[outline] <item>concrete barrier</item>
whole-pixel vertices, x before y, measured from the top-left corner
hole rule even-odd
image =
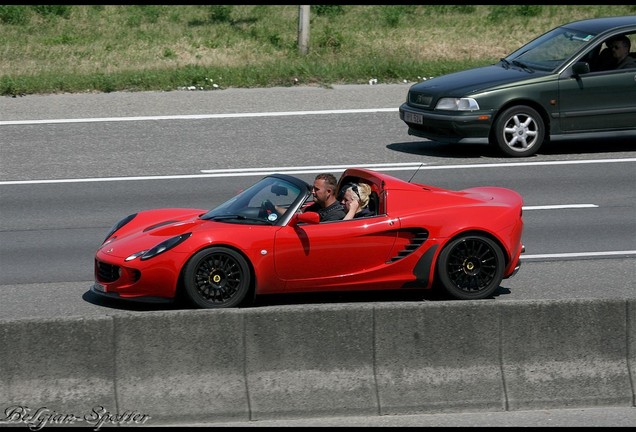
[[[238,310],[158,312],[147,315],[114,316],[116,345],[112,356],[117,368],[116,381],[118,406],[150,415],[155,422],[186,421],[197,419],[204,421],[229,421],[249,418],[244,352],[244,318]]]
[[[635,309],[636,302],[607,301],[573,302],[535,302],[531,304],[511,304],[506,309],[509,313],[502,316],[502,362],[508,407],[512,410],[552,408],[556,405],[563,408],[598,406],[623,406],[633,404],[634,389],[629,369],[628,354],[634,358],[634,345],[628,346],[628,323],[636,318]]]
[[[423,306],[418,304],[402,305],[390,304],[376,308],[375,329],[375,345],[377,386],[382,414],[398,414],[486,410],[497,411],[506,409],[500,360],[500,343],[501,331],[498,311],[507,305],[491,302],[439,302]]]
[[[32,408],[46,407],[59,413],[70,413],[85,405],[87,400],[93,405],[116,407],[115,366],[113,351],[115,344],[114,322],[110,317],[86,318],[43,320],[30,319],[0,322],[0,419],[4,420],[5,410],[10,407],[28,406]]]
[[[0,424],[35,421],[48,414],[48,423],[88,423],[94,426],[239,421],[288,418],[421,413],[527,410],[536,409],[635,405],[636,349],[636,300],[475,301],[406,302],[279,306],[225,310],[191,310],[117,314],[99,318],[63,318],[52,320],[0,320]]]
[[[366,415],[376,415],[379,411],[374,370],[373,306],[363,305],[332,305],[328,306],[278,307],[246,311],[246,371],[252,420],[280,418],[336,416],[357,414]]]

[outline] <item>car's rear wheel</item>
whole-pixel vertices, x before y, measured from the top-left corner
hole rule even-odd
[[[535,154],[541,146],[545,137],[545,124],[540,114],[534,109],[528,106],[520,105],[506,109],[495,121],[493,136],[493,143],[503,152],[509,156],[518,157],[526,157]]]
[[[184,271],[184,286],[186,295],[194,305],[203,308],[226,308],[238,306],[245,298],[249,290],[251,277],[249,267],[242,255],[231,249],[223,247],[213,247],[199,252],[192,257],[187,264]]]
[[[492,295],[499,286],[502,280],[505,264],[504,256],[500,246],[486,236],[472,234],[460,237],[450,242],[441,252],[437,264],[437,273],[442,287],[454,298],[465,300],[486,298]]]

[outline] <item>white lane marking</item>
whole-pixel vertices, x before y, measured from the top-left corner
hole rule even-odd
[[[567,205],[554,205],[532,206],[522,206],[523,210],[546,210],[558,209],[581,208],[596,208],[600,206],[593,204],[569,204]]]
[[[263,176],[276,173],[297,174],[318,173],[329,170],[334,172],[339,171],[344,171],[345,167],[337,168],[333,166],[325,166],[321,167],[298,167],[298,170],[287,168],[257,168],[208,170],[211,173],[200,174],[178,175],[136,176],[130,177],[113,177],[91,178],[65,179],[32,180],[10,181],[0,181],[0,186],[5,185],[51,184],[62,183],[74,183],[97,182],[120,181],[155,180],[186,179],[201,178],[236,177],[259,176]],[[380,167],[382,171],[389,171],[412,170],[417,167],[421,163],[397,163],[394,164],[347,165],[346,168],[361,167],[375,167],[372,165],[385,165]]]
[[[199,170],[204,173],[244,172],[253,171],[258,173],[275,171],[278,172],[312,173],[316,170],[325,170],[334,169],[343,170],[350,167],[365,167],[369,168],[385,166],[409,166],[403,170],[419,166],[418,170],[455,169],[480,168],[506,167],[525,166],[557,165],[576,164],[603,163],[636,162],[636,158],[619,158],[617,159],[598,159],[571,161],[551,161],[529,162],[492,163],[476,164],[452,165],[429,165],[425,163],[406,163],[384,164],[318,166],[294,167],[255,168],[233,169],[219,169]]]
[[[190,120],[213,119],[236,118],[263,117],[297,116],[308,115],[323,115],[342,114],[365,113],[390,112],[398,112],[398,108],[374,108],[370,109],[355,109],[333,110],[303,111],[281,112],[241,113],[209,114],[185,115],[146,116],[126,117],[87,118],[69,119],[20,120],[6,121],[0,121],[0,126],[10,125],[49,124],[72,123],[113,122],[138,121],[177,120]]]
[[[336,171],[343,171],[348,168],[381,168],[385,170],[396,169],[412,169],[425,164],[418,162],[410,162],[406,163],[384,163],[368,164],[346,165],[307,166],[291,167],[248,168],[232,169],[221,169],[199,170],[203,173],[251,173],[252,175],[255,173],[272,172],[285,173],[287,174],[291,172],[298,173],[310,173],[316,170],[323,171],[335,170]]]
[[[589,257],[612,256],[623,256],[627,257],[636,255],[636,250],[627,250],[625,251],[610,251],[592,252],[570,253],[542,254],[536,254],[532,255],[522,254],[521,257],[522,260],[531,259],[559,258],[576,258]]]
[[[50,184],[119,181],[156,180],[185,179],[198,178],[225,177],[262,176],[274,173],[301,174],[316,173],[329,170],[334,171],[343,171],[347,168],[360,167],[379,168],[383,171],[395,171],[412,170],[418,166],[417,170],[441,169],[487,168],[509,166],[525,166],[578,164],[636,162],[636,158],[627,158],[623,159],[604,159],[569,161],[548,161],[538,162],[504,163],[457,165],[432,166],[417,162],[410,163],[341,165],[297,167],[251,168],[227,169],[201,170],[202,174],[116,177],[61,179],[0,181],[0,185]]]
[[[455,165],[431,166],[424,166],[419,169],[425,170],[446,169],[484,168],[503,167],[514,167],[537,166],[557,165],[580,164],[605,163],[630,162],[636,162],[636,158],[620,158],[618,159],[601,159],[581,160],[571,161],[567,160],[561,161],[549,161],[527,162],[513,162],[499,163],[477,164]]]

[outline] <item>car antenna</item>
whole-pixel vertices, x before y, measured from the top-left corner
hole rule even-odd
[[[408,181],[409,184],[415,176],[419,170],[424,164],[425,163],[421,163],[415,171],[411,177]]]

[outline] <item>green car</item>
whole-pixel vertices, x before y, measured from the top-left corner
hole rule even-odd
[[[488,143],[499,148],[506,156],[525,157],[535,154],[551,137],[578,134],[606,136],[622,131],[636,131],[636,52],[630,52],[630,45],[636,49],[636,15],[581,20],[554,28],[523,46],[495,64],[440,76],[415,84],[409,88],[406,102],[399,107],[400,119],[408,125],[408,134],[445,143]],[[616,57],[622,53],[627,54],[618,67]]]

